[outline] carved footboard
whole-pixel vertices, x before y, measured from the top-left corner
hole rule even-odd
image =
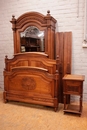
[[[59,80],[58,69],[58,58],[55,60],[49,59],[47,55],[43,53],[21,53],[14,55],[15,56],[11,59],[8,59],[7,55],[5,59],[4,79],[4,101],[6,102],[9,100],[19,101],[31,103],[43,105],[50,106],[54,107],[56,112],[58,105],[58,84]]]
[[[48,71],[47,69],[43,69],[38,67],[14,67],[10,72],[6,71],[4,71],[4,88],[5,86],[4,95],[4,101],[7,102],[9,100],[19,101],[31,103],[43,105],[48,106],[54,107],[56,112],[58,105],[58,73],[52,74],[48,73]]]

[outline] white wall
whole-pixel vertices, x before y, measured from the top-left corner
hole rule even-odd
[[[4,85],[3,80],[3,76],[4,62],[4,58],[6,54],[10,59],[13,55],[13,33],[11,29],[11,24],[9,21],[11,20],[13,13],[17,19],[20,15],[21,15],[26,12],[33,11],[39,12],[45,15],[47,14],[47,10],[50,10],[51,14],[57,21],[58,22],[57,27],[57,31],[61,32],[65,32],[72,31],[73,36],[72,43],[72,73],[74,74],[78,74],[85,75],[84,90],[84,101],[86,101],[87,103],[87,48],[82,48],[83,41],[84,35],[84,14],[85,0],[0,0],[0,88],[4,89],[3,88]],[[79,5],[78,3],[79,1]]]

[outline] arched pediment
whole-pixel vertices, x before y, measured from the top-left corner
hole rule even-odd
[[[29,12],[22,14],[19,18],[15,19],[15,16],[12,16],[12,20],[10,22],[13,24],[12,29],[14,30],[28,27],[29,26],[34,26],[32,25],[39,27],[37,28],[43,27],[41,28],[48,26],[48,27],[52,26],[52,28],[55,28],[55,25],[52,23],[56,23],[56,20],[50,15],[50,11],[48,11],[46,16],[38,12]]]

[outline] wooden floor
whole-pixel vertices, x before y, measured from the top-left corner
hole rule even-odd
[[[11,102],[4,104],[6,103],[3,103],[2,91],[0,91],[0,130],[87,130],[87,103],[83,103],[83,112],[80,118],[78,115],[68,114],[64,114],[63,111],[63,104],[59,104],[59,108],[57,112],[54,112],[53,108],[40,106],[36,105],[27,104],[18,102]]]

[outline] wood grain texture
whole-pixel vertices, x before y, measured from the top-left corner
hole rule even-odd
[[[63,32],[65,33],[61,32],[57,32],[56,35],[56,55],[59,55],[59,80],[60,78],[59,83],[59,102],[62,103],[63,103],[63,84],[62,79],[65,74],[70,74],[71,72],[71,64],[72,50],[72,32]],[[67,99],[68,101],[69,103],[69,98]]]

